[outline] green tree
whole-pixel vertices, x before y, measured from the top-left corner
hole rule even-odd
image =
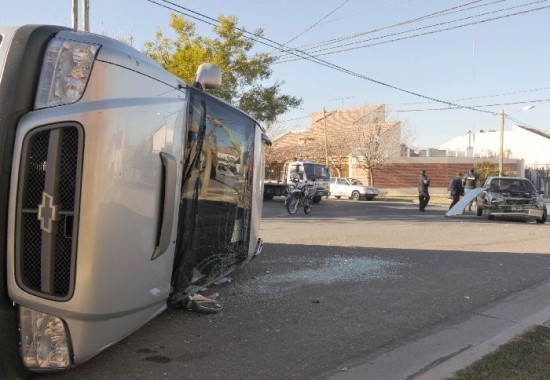
[[[479,185],[482,186],[486,179],[492,176],[499,176],[499,165],[488,161],[481,161],[483,162],[478,162],[474,164],[474,171],[478,174],[479,178]],[[508,167],[504,166],[503,169],[503,176],[510,176],[510,171]]]
[[[201,63],[210,62],[220,66],[222,73],[222,86],[211,93],[240,108],[262,122],[273,123],[278,116],[293,108],[297,107],[302,103],[301,99],[292,96],[280,94],[281,87],[285,82],[276,82],[270,86],[265,86],[264,82],[269,79],[272,73],[271,66],[275,59],[267,53],[250,53],[254,45],[254,41],[246,37],[244,30],[237,28],[237,18],[232,16],[226,17],[222,15],[218,17],[219,24],[213,28],[216,37],[210,38],[197,35],[194,23],[174,14],[170,18],[170,26],[177,35],[173,40],[164,36],[161,30],[157,31],[156,40],[145,42],[145,53],[169,71],[191,84],[194,82],[196,70]],[[263,30],[259,29],[253,33],[259,37],[263,36]]]

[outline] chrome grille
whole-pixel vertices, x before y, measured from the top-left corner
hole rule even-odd
[[[23,142],[18,198],[16,237],[16,275],[18,282],[22,288],[34,294],[53,299],[70,299],[74,285],[74,268],[76,257],[76,246],[81,165],[83,148],[83,134],[81,129],[74,125],[58,125],[40,128],[28,134]]]

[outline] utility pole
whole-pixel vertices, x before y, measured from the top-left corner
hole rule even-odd
[[[82,13],[82,30],[88,32],[90,31],[89,24],[89,0],[82,0],[82,8],[83,6]]]
[[[500,131],[499,152],[499,176],[503,176],[503,170],[504,148],[504,134],[505,114],[503,109],[499,114],[500,124]]]
[[[79,30],[78,29],[78,0],[72,0],[72,26],[75,31]]]
[[[323,107],[324,125],[325,143],[325,162],[327,169],[329,165],[328,160],[328,142],[327,129],[326,116],[326,112],[325,107]]]

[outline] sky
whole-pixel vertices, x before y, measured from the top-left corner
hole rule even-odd
[[[173,36],[168,25],[171,11],[158,4],[183,11],[178,5],[212,18],[222,15],[237,17],[241,28],[251,32],[262,27],[265,37],[275,42],[307,53],[307,59],[280,59],[273,67],[273,73],[268,82],[283,81],[282,93],[302,98],[301,107],[281,116],[280,123],[292,129],[302,129],[308,126],[310,113],[359,107],[372,104],[386,104],[389,120],[399,120],[412,136],[409,145],[414,148],[435,147],[459,135],[499,128],[498,112],[502,110],[514,120],[506,120],[505,129],[519,123],[550,133],[550,46],[547,41],[550,31],[550,0],[279,0],[275,1],[241,0],[170,0],[173,5],[161,0],[115,0],[90,0],[90,31],[118,38],[133,37],[135,48],[142,50],[144,41],[153,41],[158,28],[167,36]],[[47,24],[71,26],[71,0],[3,0],[0,25]],[[197,33],[211,36],[212,26],[195,19]],[[256,43],[254,51],[281,54],[273,47]],[[325,43],[321,51],[306,50],[319,43]],[[530,105],[536,106],[526,112],[523,108]],[[340,40],[327,46],[326,41]]]

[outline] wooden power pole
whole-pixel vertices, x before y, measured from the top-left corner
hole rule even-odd
[[[88,32],[90,31],[89,24],[89,0],[82,0],[82,8],[83,6],[82,13],[82,30]]]
[[[72,26],[75,31],[79,30],[78,29],[78,0],[72,0]]]

